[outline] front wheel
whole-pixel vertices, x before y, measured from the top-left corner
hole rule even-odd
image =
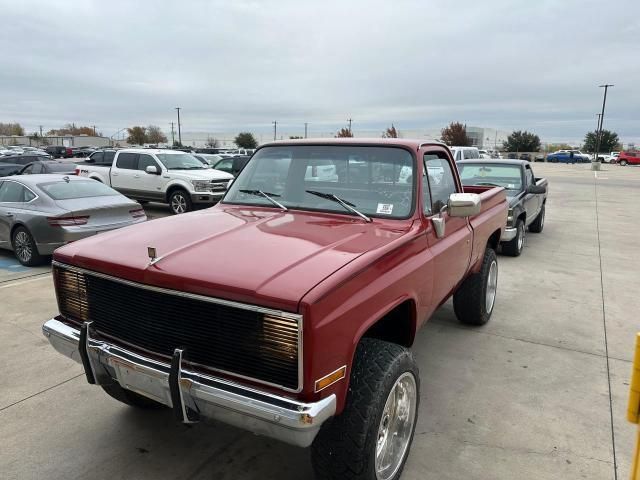
[[[175,215],[184,213],[188,212],[192,210],[192,204],[190,196],[186,191],[182,190],[176,190],[172,192],[169,198],[169,204],[171,212]]]
[[[410,350],[399,345],[372,338],[363,338],[356,350],[345,409],[340,415],[326,422],[322,427],[312,446],[312,462],[317,479],[328,480],[348,479],[355,480],[396,480],[400,478],[414,435],[419,403],[419,378],[418,369]]]
[[[624,166],[626,166],[628,162],[626,161],[628,160],[621,160],[617,163],[619,163],[619,165]]]
[[[525,237],[525,225],[524,220],[518,218],[516,225],[516,236],[511,240],[507,242],[502,243],[502,251],[505,255],[517,257],[521,254],[523,249]]]
[[[543,204],[539,213],[535,220],[529,226],[529,231],[533,233],[541,233],[544,227],[545,215],[545,205]]]
[[[466,279],[454,294],[453,299],[454,311],[458,320],[462,323],[470,325],[485,325],[489,320],[493,311],[497,292],[498,272],[497,256],[492,248],[486,248],[482,264],[479,272],[471,275]]]

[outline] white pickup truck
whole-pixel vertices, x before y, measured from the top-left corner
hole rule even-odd
[[[142,203],[151,201],[169,204],[172,214],[179,214],[192,210],[194,205],[212,205],[218,202],[224,194],[233,178],[230,174],[207,167],[190,154],[179,151],[158,149],[123,149],[117,151],[111,163],[98,163],[90,159],[76,165],[76,174],[96,180],[106,184],[123,194]]]

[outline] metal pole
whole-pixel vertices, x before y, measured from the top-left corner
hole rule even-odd
[[[178,141],[181,147],[182,147],[181,134],[180,112],[181,107],[176,107],[177,113],[178,132]]]
[[[170,122],[171,124],[171,134],[172,140],[171,147],[173,147],[175,143],[174,126],[174,122]]]
[[[94,125],[92,126],[93,130],[94,137],[97,136],[96,133],[96,126]]]
[[[348,119],[349,127],[349,132],[352,136],[352,119],[350,118]]]
[[[599,152],[601,139],[605,108],[608,88],[615,85],[612,84],[599,85],[600,88],[604,88],[604,94],[601,115],[599,121],[599,129],[597,133],[595,159],[593,160],[597,162]]]
[[[273,122],[274,130],[274,141],[277,140],[277,121],[273,121],[272,124]]]
[[[304,123],[305,129],[304,137],[306,140],[307,136],[308,128],[308,123],[306,122]]]

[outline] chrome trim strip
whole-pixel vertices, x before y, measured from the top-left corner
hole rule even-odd
[[[254,378],[204,365],[194,364],[211,370],[230,375],[235,377],[278,388],[288,392],[299,393],[303,388],[303,315],[262,307],[196,294],[147,285],[123,279],[62,263],[54,260],[51,267],[57,267],[81,274],[89,275],[123,284],[129,286],[159,293],[192,299],[260,313],[264,315],[271,315],[296,321],[298,328],[298,384],[296,389],[292,389],[281,385]],[[149,352],[158,355],[162,355],[155,352]],[[131,347],[140,348],[132,344]]]

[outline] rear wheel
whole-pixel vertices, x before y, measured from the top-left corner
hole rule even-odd
[[[545,215],[545,205],[543,204],[539,213],[535,220],[529,226],[529,231],[535,233],[541,233],[544,227]]]
[[[627,160],[623,160],[625,159],[621,160],[618,163],[622,166],[626,166],[628,164]]]
[[[186,191],[180,189],[172,192],[169,198],[169,203],[170,209],[173,214],[180,214],[188,212],[192,210],[192,204],[191,199],[189,195]]]
[[[524,245],[525,235],[525,224],[523,219],[518,219],[516,225],[516,237],[510,241],[502,243],[502,253],[506,255],[516,257],[520,255],[522,251]]]
[[[12,236],[12,246],[16,257],[22,265],[29,266],[34,266],[43,263],[45,257],[39,254],[34,240],[31,234],[26,228],[21,226],[15,230]]]
[[[329,420],[323,425],[312,446],[312,462],[317,478],[324,480],[395,480],[399,479],[410,449],[416,424],[419,401],[419,376],[417,367],[410,350],[399,345],[372,338],[363,338],[357,348],[345,408],[341,414]]]
[[[165,406],[155,401],[129,390],[122,388],[119,384],[115,383],[110,385],[101,385],[102,389],[111,397],[127,405],[143,409],[155,409],[164,408]]]
[[[479,272],[471,275],[467,278],[454,294],[453,299],[454,312],[459,321],[465,324],[474,325],[483,325],[488,322],[492,314],[494,308],[497,291],[498,273],[497,257],[493,249],[487,248],[484,256],[482,265]]]

